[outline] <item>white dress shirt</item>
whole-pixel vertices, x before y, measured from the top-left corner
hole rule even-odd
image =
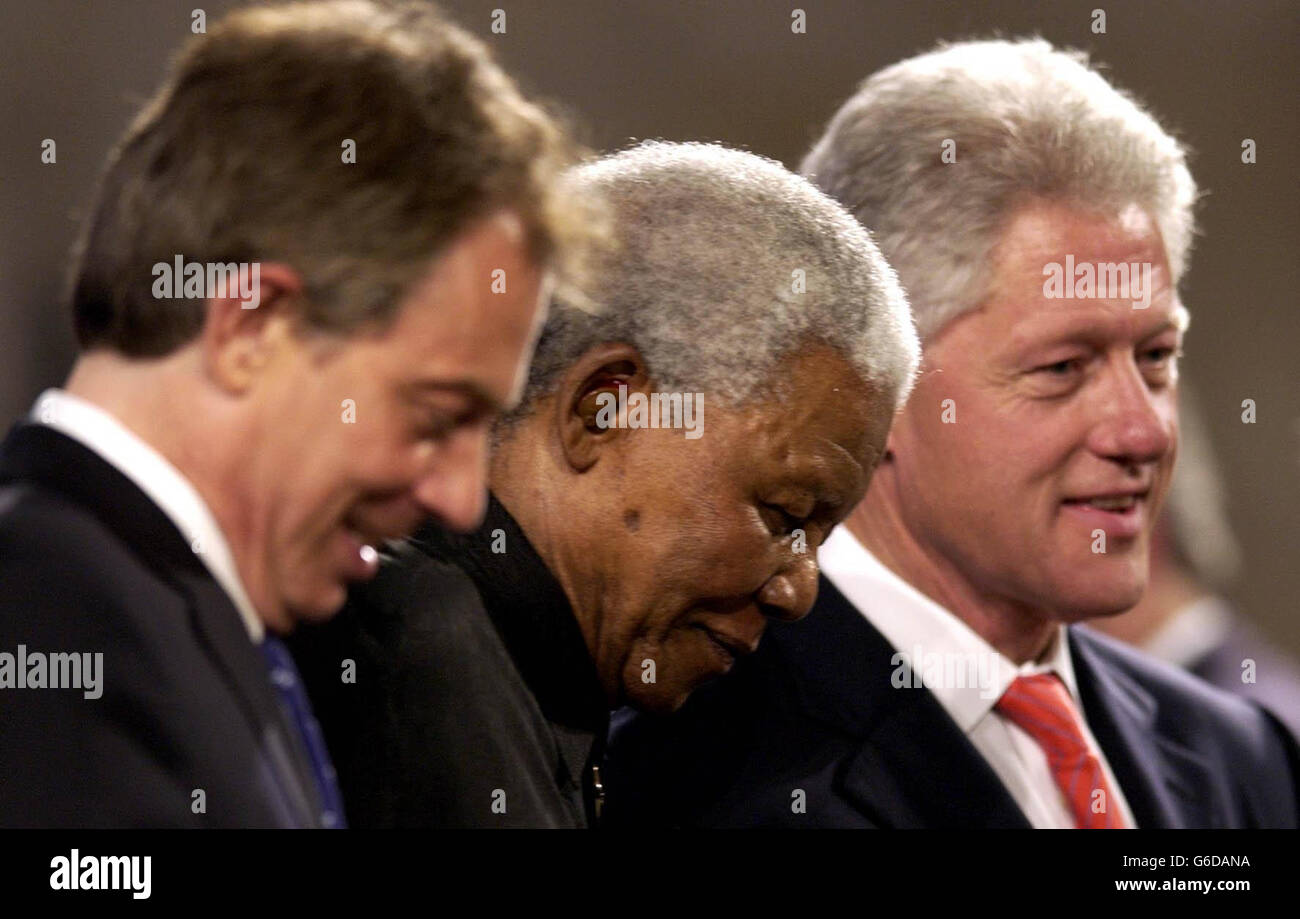
[[[83,444],[135,483],[172,521],[231,599],[255,644],[261,643],[264,633],[264,626],[244,588],[228,544],[209,508],[198,492],[179,470],[157,451],[106,411],[83,399],[58,389],[48,389],[40,396],[32,410],[31,419],[55,429]]]
[[[1097,756],[1127,827],[1137,826],[1112,770],[1084,720],[1065,629],[1059,627],[1042,659],[1018,666],[997,651],[964,622],[886,567],[843,526],[835,528],[818,553],[822,572],[902,656],[912,674],[920,678],[992,768],[1035,828],[1074,828],[1075,819],[1065,797],[1055,782],[1045,752],[1030,735],[999,713],[994,706],[1017,676],[1054,672],[1066,686],[1075,706],[1075,719],[1087,744]]]

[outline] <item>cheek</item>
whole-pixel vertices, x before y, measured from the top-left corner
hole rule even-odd
[[[983,463],[979,458],[982,451],[996,449],[999,440],[991,432],[1001,424],[1000,419],[971,395],[941,386],[932,380],[924,390],[909,400],[906,417],[899,420],[894,435],[895,454],[919,474],[932,475],[940,487],[953,479],[952,469],[966,467],[976,474]]]
[[[738,598],[754,592],[764,579],[760,573],[772,554],[771,537],[765,525],[739,509],[731,514],[712,513],[693,519],[678,527],[664,569],[669,576],[667,580],[679,596],[695,601],[705,598]]]
[[[295,564],[315,568],[324,563],[329,554],[330,542],[337,534],[339,525],[347,506],[346,500],[332,487],[333,483],[326,477],[311,480],[299,479],[290,490],[283,492],[284,500],[278,506],[278,512],[272,529],[273,551],[280,551]]]
[[[1010,489],[1047,483],[1054,493],[1073,460],[1086,454],[1089,431],[1087,423],[1071,405],[1042,406],[1033,404],[1021,404],[1017,410],[1003,414],[987,423],[981,437],[980,455],[985,466],[984,478],[1001,484]]]
[[[668,528],[660,534],[644,529],[623,539],[619,592],[628,610],[626,633],[628,640],[672,648],[680,645],[683,637],[690,639],[695,631],[683,621],[691,615],[705,610],[720,611],[751,595],[762,584],[761,567],[770,549],[766,538],[755,538],[747,525],[726,526],[716,519],[705,523],[665,520]]]
[[[709,676],[712,658],[706,644],[691,630],[675,630],[658,642],[640,641],[634,645],[624,667],[623,678],[625,695],[636,708],[656,714],[669,714],[681,705],[692,691]]]
[[[361,490],[387,490],[412,484],[423,470],[431,468],[437,459],[434,445],[417,437],[410,415],[399,405],[386,401],[376,395],[368,399],[358,398],[354,408],[350,406],[334,417],[334,431],[335,443],[329,451],[338,457],[336,472],[342,484],[351,483]]]
[[[971,399],[957,403],[955,422],[943,423],[938,409],[926,427],[914,426],[896,455],[898,488],[910,516],[928,529],[954,535],[999,532],[1022,532],[1027,525],[1038,526],[1054,506],[1059,482],[1082,439],[1050,417],[1032,418],[1023,405],[1017,412],[992,411]]]
[[[695,578],[715,562],[739,530],[736,519],[728,520],[723,511],[724,485],[707,469],[701,469],[699,463],[684,462],[679,445],[650,455],[634,454],[624,466],[614,471],[604,487],[619,496],[614,506],[611,524],[618,536],[626,566],[637,572],[654,571],[671,581]]]

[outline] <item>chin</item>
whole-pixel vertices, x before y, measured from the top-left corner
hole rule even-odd
[[[346,602],[347,590],[342,583],[330,582],[317,585],[312,589],[292,598],[286,598],[285,608],[286,614],[292,622],[319,623],[326,621],[338,613]]]
[[[1061,620],[1069,624],[1093,618],[1113,616],[1131,609],[1140,601],[1146,586],[1146,577],[1120,576],[1109,573],[1110,579],[1101,577],[1089,583],[1074,583],[1064,588],[1056,595],[1060,598],[1055,605]]]
[[[626,699],[628,705],[643,713],[660,716],[671,715],[683,706],[689,697],[693,687],[689,688],[663,686],[641,683],[638,678],[638,682],[626,690]]]
[[[1070,623],[1100,616],[1114,615],[1132,608],[1139,602],[1146,588],[1148,578],[1147,549],[1145,541],[1135,541],[1123,546],[1113,546],[1111,552],[1094,554],[1088,551],[1061,552],[1052,559],[1042,559],[1043,578],[1032,593],[1038,595],[1032,601],[1053,612],[1063,622]]]

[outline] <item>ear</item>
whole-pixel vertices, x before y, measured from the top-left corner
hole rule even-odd
[[[256,263],[254,268],[225,296],[208,298],[205,302],[206,316],[199,338],[204,368],[218,386],[230,393],[245,392],[273,354],[278,340],[282,340],[297,318],[297,300],[303,289],[303,280],[293,268],[281,263]]]
[[[637,391],[646,393],[649,386],[647,367],[638,349],[627,343],[602,343],[589,349],[566,370],[555,399],[556,424],[562,450],[570,469],[583,473],[594,465],[602,449],[627,433],[626,429],[615,422],[619,417],[620,388],[626,396]]]

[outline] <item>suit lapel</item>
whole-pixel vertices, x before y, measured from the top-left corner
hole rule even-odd
[[[177,577],[177,586],[190,597],[195,631],[237,696],[250,722],[257,727],[261,755],[266,758],[275,787],[299,825],[314,826],[318,824],[322,806],[308,754],[296,729],[285,715],[268,678],[267,667],[260,650],[251,644],[248,634],[231,599],[205,568],[201,576],[188,571]]]
[[[0,447],[0,484],[32,482],[59,493],[85,508],[129,544],[147,567],[187,598],[193,628],[240,704],[259,741],[262,756],[267,759],[276,791],[299,822],[315,826],[320,808],[309,762],[295,731],[285,718],[272,689],[259,649],[253,645],[233,603],[168,516],[124,474],[75,439],[44,425],[19,421]]]
[[[1206,787],[1213,781],[1208,766],[1198,754],[1164,736],[1156,728],[1157,700],[1119,668],[1110,663],[1101,640],[1085,630],[1073,626],[1069,630],[1071,650],[1086,721],[1110,765],[1140,828],[1176,828],[1215,825],[1216,820],[1197,789]]]
[[[841,774],[842,794],[881,826],[904,828],[1030,828],[1027,820],[992,769],[929,692],[923,689],[890,690],[915,696],[915,702],[893,705]]]
[[[801,623],[775,627],[769,638],[786,647],[797,671],[803,705],[812,715],[857,738],[860,744],[837,778],[838,792],[877,825],[888,827],[1029,827],[1027,820],[994,772],[928,689],[892,686],[895,648],[825,577],[821,578],[815,610]]]

